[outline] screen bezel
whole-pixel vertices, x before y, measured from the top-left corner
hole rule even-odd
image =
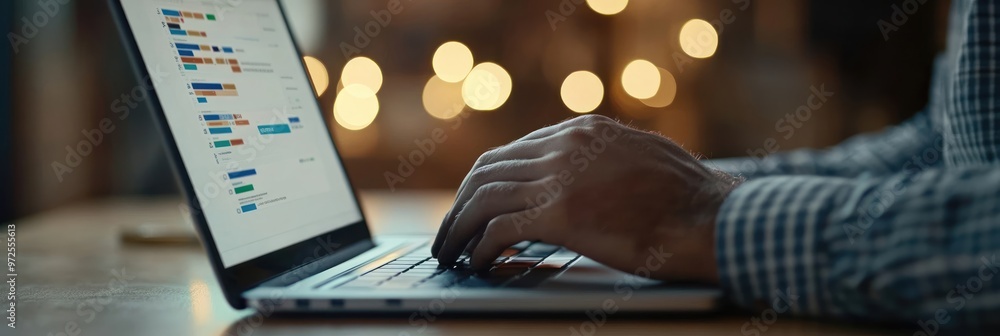
[[[148,96],[148,105],[154,116],[173,170],[187,201],[195,225],[208,256],[212,267],[227,300],[232,307],[241,309],[247,306],[242,293],[267,281],[294,270],[302,270],[295,275],[300,277],[322,272],[323,268],[311,269],[303,266],[329,259],[343,259],[344,255],[336,255],[340,252],[359,253],[347,247],[360,243],[373,244],[366,217],[361,208],[356,189],[347,177],[346,182],[357,210],[361,217],[359,221],[301,241],[245,262],[225,268],[206,219],[199,205],[191,179],[187,172],[160,100],[152,83],[145,83]],[[149,74],[121,2],[126,0],[109,0],[109,6],[136,75],[140,82],[148,82]],[[308,79],[310,88],[315,91],[311,76],[306,69],[302,55],[291,29],[282,4],[277,0],[270,0],[276,3],[282,20],[288,32],[300,66]],[[336,156],[345,175],[349,176],[332,133],[326,130],[336,151],[332,154]],[[317,97],[313,98],[317,111],[323,111]],[[329,125],[330,121],[325,114],[320,112],[324,125]]]

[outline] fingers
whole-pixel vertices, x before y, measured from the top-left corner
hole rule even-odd
[[[474,236],[483,231],[488,222],[495,217],[505,214],[523,211],[530,206],[525,200],[545,191],[543,183],[539,181],[531,182],[491,182],[477,189],[467,205],[460,212],[446,234],[437,255],[439,263],[446,265],[452,264],[470,242]]]
[[[436,257],[446,236],[459,212],[463,209],[474,194],[481,186],[493,182],[526,182],[541,179],[546,173],[544,167],[549,154],[541,158],[522,160],[503,161],[490,164],[473,170],[466,178],[456,197],[453,207],[444,218],[432,247],[432,256]]]
[[[492,219],[486,227],[479,242],[474,248],[471,258],[471,266],[477,270],[484,270],[489,268],[505,249],[519,242],[526,240],[539,240],[553,244],[552,237],[547,237],[545,232],[552,232],[542,229],[543,225],[550,227],[557,225],[554,221],[558,221],[561,217],[555,212],[544,209],[529,209],[520,212],[501,215]]]

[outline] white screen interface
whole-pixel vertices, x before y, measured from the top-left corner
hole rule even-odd
[[[159,99],[168,124],[225,267],[229,267],[361,220],[361,216],[334,148],[312,89],[276,0],[241,0],[238,5],[208,0],[122,0],[124,12]]]

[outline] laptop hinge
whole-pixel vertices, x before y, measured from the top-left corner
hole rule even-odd
[[[253,287],[285,287],[324,271],[349,260],[375,247],[374,241],[366,240],[349,245],[339,250],[332,254],[301,265],[288,271],[284,272],[266,280]]]

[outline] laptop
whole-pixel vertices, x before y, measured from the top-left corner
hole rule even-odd
[[[695,312],[715,309],[720,293],[717,289],[665,283],[614,270],[561,247],[526,241],[515,245],[505,251],[488,272],[472,272],[463,257],[454,267],[442,267],[430,256],[429,236],[372,236],[304,66],[279,0],[109,0],[133,64],[148,92],[147,98],[156,119],[173,166],[192,211],[193,220],[226,299],[233,308],[251,307],[266,312],[423,312],[431,314],[489,312]]]

